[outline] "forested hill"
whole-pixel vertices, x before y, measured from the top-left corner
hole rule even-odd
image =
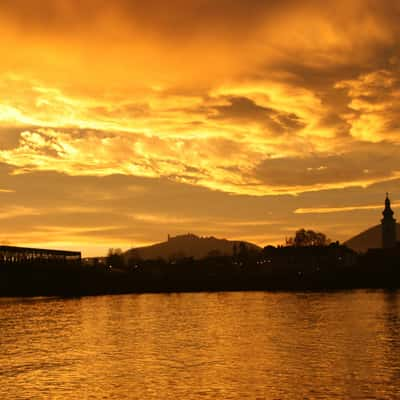
[[[125,253],[128,258],[153,259],[162,258],[166,260],[175,258],[192,257],[196,259],[200,259],[212,255],[232,255],[235,243],[238,251],[244,244],[247,251],[261,251],[260,247],[248,242],[232,241],[224,239],[220,239],[213,237],[202,237],[192,234],[187,234],[169,238],[167,241],[144,247],[132,248]]]

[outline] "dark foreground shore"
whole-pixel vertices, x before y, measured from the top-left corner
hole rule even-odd
[[[342,290],[364,288],[400,289],[400,264],[397,260],[361,260],[355,266],[325,266],[293,265],[265,268],[261,268],[257,265],[235,265],[195,262],[170,265],[161,265],[153,264],[151,268],[140,268],[131,270],[111,269],[104,266],[87,266],[80,264],[13,264],[0,266],[0,297],[27,296],[78,296],[131,293],[158,292],[228,291],[241,291],[258,290],[273,291],[277,290],[294,291],[305,291]]]

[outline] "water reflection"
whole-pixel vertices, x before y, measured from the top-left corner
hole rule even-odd
[[[208,399],[275,399],[279,398],[292,399],[312,398],[319,399],[364,399],[369,398],[396,399],[400,374],[400,294],[396,292],[373,292],[360,291],[337,293],[213,293],[158,295],[134,295],[70,299],[0,300],[0,398],[15,399],[33,398],[38,399],[58,398],[157,399],[163,398]]]

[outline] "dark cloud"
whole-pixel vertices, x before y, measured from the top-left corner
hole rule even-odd
[[[122,118],[126,117],[131,118],[137,117],[142,118],[147,116],[147,117],[151,115],[150,108],[148,104],[136,104],[131,104],[119,105],[101,106],[93,107],[88,109],[89,112],[93,113],[102,117]]]
[[[277,119],[283,130],[288,131],[295,131],[303,128],[307,125],[306,124],[300,117],[293,113],[277,113]]]
[[[231,97],[226,99],[230,103],[227,105],[221,105],[212,107],[209,111],[212,113],[210,118],[221,119],[251,123],[258,123],[270,130],[271,132],[280,134],[303,128],[305,124],[300,117],[293,113],[287,113],[271,108],[261,106],[251,99],[244,97]],[[212,114],[216,111],[216,115]]]
[[[372,181],[389,179],[394,177],[396,172],[400,172],[400,167],[397,160],[400,158],[400,146],[392,143],[369,144],[363,143],[353,142],[354,150],[342,154],[325,156],[317,155],[308,155],[304,157],[271,158],[265,160],[256,167],[255,174],[263,183],[274,186],[297,186],[302,185],[310,187],[317,185],[332,184],[341,184],[352,183],[355,185],[362,185]]]
[[[345,30],[355,22],[351,17],[370,18],[381,24],[385,23],[396,28],[400,11],[400,7],[396,1],[388,0],[361,0],[348,1],[340,0],[332,4],[322,3],[317,0],[306,0],[301,3],[301,8],[297,1],[289,0],[271,1],[267,2],[260,0],[248,0],[244,2],[233,2],[229,0],[221,0],[217,1],[209,0],[171,0],[167,2],[161,2],[157,0],[149,0],[145,2],[138,0],[115,0],[111,2],[104,0],[83,0],[76,2],[65,0],[42,0],[39,8],[36,3],[29,0],[3,0],[0,5],[0,12],[9,19],[14,19],[20,23],[22,28],[28,26],[41,30],[56,29],[62,29],[66,31],[85,29],[97,23],[106,15],[115,15],[122,16],[128,20],[130,24],[138,24],[147,28],[147,32],[155,34],[159,33],[180,36],[183,41],[189,33],[197,34],[205,30],[230,32],[235,33],[239,31],[243,34],[253,29],[257,29],[258,25],[299,9],[304,14],[319,14],[335,23],[342,22],[341,30]]]
[[[213,109],[217,111],[215,118],[232,119],[242,119],[254,121],[264,120],[270,117],[271,114],[275,114],[274,110],[264,107],[258,105],[250,99],[243,97],[234,97],[227,99],[230,104],[226,105],[215,106]]]
[[[7,126],[5,127],[0,127],[0,150],[4,150],[16,148],[18,145],[20,138],[21,128],[11,127]]]
[[[204,30],[204,22],[215,28],[224,23],[225,29],[234,28],[239,24],[244,26],[250,22],[260,20],[266,11],[271,13],[295,3],[291,1],[272,2],[266,3],[259,0],[248,0],[245,5],[227,0],[214,1],[208,0],[187,1],[183,0],[171,0],[167,3],[156,0],[149,0],[145,2],[137,0],[116,0],[112,2],[104,0],[83,0],[78,3],[64,0],[42,0],[40,8],[29,0],[5,0],[1,2],[0,10],[24,25],[28,22],[40,29],[46,29],[60,27],[66,29],[72,26],[83,24],[89,25],[94,23],[105,13],[118,13],[133,22],[151,26],[155,29],[166,30],[172,34],[181,33],[191,25],[194,32],[200,27]]]

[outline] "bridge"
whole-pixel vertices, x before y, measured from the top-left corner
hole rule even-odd
[[[55,262],[59,263],[78,262],[81,260],[81,252],[60,250],[56,250],[35,248],[30,248],[11,246],[0,246],[0,264],[40,262]]]

